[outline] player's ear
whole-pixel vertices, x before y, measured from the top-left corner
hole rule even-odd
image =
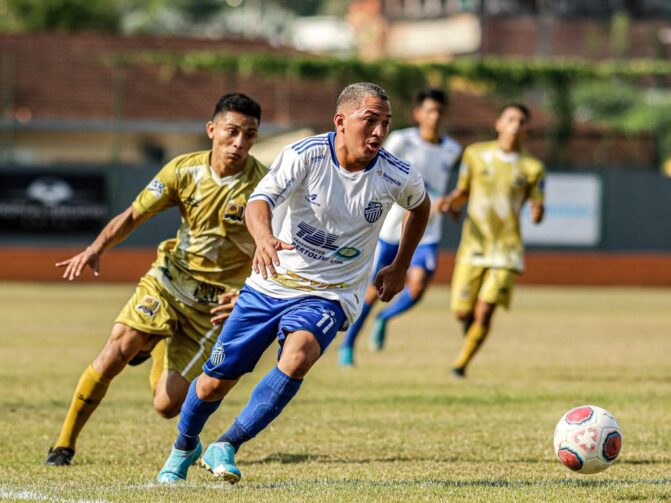
[[[212,140],[214,137],[214,130],[215,126],[213,122],[212,121],[208,121],[208,122],[206,125],[206,131],[209,139]]]
[[[345,115],[340,112],[339,112],[335,114],[334,119],[334,123],[336,132],[341,133],[345,132],[344,131],[344,127]]]

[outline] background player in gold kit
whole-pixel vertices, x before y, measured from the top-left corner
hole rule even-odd
[[[231,311],[234,298],[249,272],[255,245],[245,226],[243,215],[248,198],[268,169],[248,153],[257,138],[261,109],[257,102],[242,94],[228,94],[220,98],[206,129],[212,144],[212,150],[182,155],[167,163],[129,207],[110,221],[91,245],[81,253],[55,265],[66,268],[62,277],[73,281],[88,266],[98,276],[100,256],[103,252],[122,241],[138,226],[161,210],[177,205],[181,214],[181,223],[175,239],[166,240],[159,245],[157,259],[139,283],[135,292],[116,319],[110,336],[99,355],[81,376],[59,436],[45,461],[46,465],[70,465],[74,453],[75,443],[81,430],[104,396],[111,381],[133,358],[137,362],[147,358],[153,347],[154,363],[150,377],[156,411],[165,417],[175,417],[179,412],[190,383],[201,371],[201,365],[207,361],[221,324]]]
[[[496,124],[497,140],[473,144],[464,151],[457,187],[446,197],[441,209],[456,215],[464,204],[468,205],[452,279],[451,306],[458,319],[464,323],[465,338],[460,353],[452,366],[452,376],[463,377],[467,366],[487,335],[497,304],[508,308],[515,279],[523,270],[523,245],[520,230],[519,215],[524,202],[530,200],[532,222],[539,223],[544,215],[544,169],[541,162],[524,151],[521,144],[527,132],[530,115],[528,108],[521,104],[509,104],[503,108]]]

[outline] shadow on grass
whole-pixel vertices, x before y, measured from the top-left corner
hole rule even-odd
[[[645,486],[671,485],[671,479],[658,479],[606,480],[586,479],[542,480],[538,481],[530,480],[483,479],[467,480],[430,479],[388,480],[375,481],[358,479],[349,479],[347,480],[316,480],[296,482],[292,481],[264,483],[249,483],[244,486],[249,489],[269,489],[292,488],[308,485],[319,486],[375,488],[437,487],[451,488],[470,487],[492,487],[509,488],[542,487],[550,489],[559,487],[576,488],[602,488],[615,487],[625,484],[639,484]]]
[[[384,456],[360,458],[352,457],[338,457],[332,454],[286,453],[274,453],[261,458],[246,460],[242,464],[252,465],[276,463],[285,464],[295,464],[309,462],[331,464],[345,463],[350,464],[359,464],[403,462],[431,462],[454,463],[485,464],[491,464],[493,460],[481,459],[466,459],[455,457],[421,456]],[[644,465],[667,464],[667,460],[643,459],[634,460],[629,459],[616,462],[631,465]],[[541,464],[555,462],[555,460],[536,458],[520,458],[513,460],[516,464]]]

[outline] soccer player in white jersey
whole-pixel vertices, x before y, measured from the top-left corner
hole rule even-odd
[[[447,106],[447,96],[439,89],[428,88],[418,93],[413,114],[417,126],[395,131],[389,135],[384,149],[407,161],[422,174],[432,205],[431,217],[424,235],[413,257],[404,289],[396,298],[393,303],[376,316],[375,325],[369,340],[371,349],[378,351],[384,346],[387,321],[410,309],[419,302],[430,282],[436,267],[438,248],[442,232],[442,214],[439,209],[448,187],[448,180],[461,155],[461,146],[453,139],[440,133],[441,125]],[[393,205],[383,225],[377,247],[371,283],[368,287],[360,316],[349,329],[340,347],[339,364],[347,368],[354,364],[354,347],[355,341],[376,299],[376,289],[372,281],[379,270],[394,261],[401,240],[402,224],[405,211],[400,205]]]
[[[256,385],[247,404],[226,432],[206,449],[201,464],[215,475],[231,483],[237,482],[242,476],[233,458],[240,445],[254,437],[276,418],[298,391],[304,377],[332,341],[338,331],[356,319],[360,311],[377,240],[384,217],[395,202],[410,210],[396,259],[388,266],[379,271],[375,282],[379,299],[387,302],[403,288],[411,259],[428,221],[430,206],[421,176],[415,169],[382,148],[391,121],[391,109],[387,93],[376,84],[358,83],[347,86],[339,96],[334,118],[335,132],[310,137],[284,148],[251,197],[245,213],[246,223],[257,247],[252,265],[252,272],[200,375],[191,385],[180,415],[177,439],[158,477],[160,484],[186,479],[188,467],[198,459],[202,450],[199,435],[208,419],[242,375],[252,371],[265,349],[277,338],[279,345],[278,364]],[[271,228],[272,211],[279,205],[286,206],[286,215],[277,238]]]

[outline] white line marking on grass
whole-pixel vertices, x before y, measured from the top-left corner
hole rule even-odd
[[[62,502],[93,503],[108,503],[104,500],[88,500],[80,499],[76,500],[50,496],[33,491],[25,490],[16,490],[0,487],[0,499],[7,499],[17,501],[39,501]]]

